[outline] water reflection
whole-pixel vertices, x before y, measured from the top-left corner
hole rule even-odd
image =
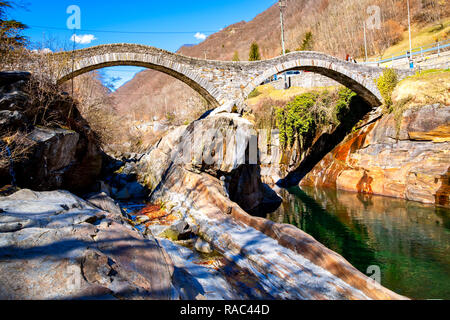
[[[372,265],[380,266],[382,273],[382,284],[398,293],[417,299],[450,299],[450,210],[403,200],[384,197],[363,195],[328,189],[306,188],[294,188],[289,190],[290,194],[286,194],[283,204],[278,210],[267,217],[273,221],[292,224],[303,230],[334,251],[338,252],[363,273]]]

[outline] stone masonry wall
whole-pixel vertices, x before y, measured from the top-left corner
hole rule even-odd
[[[147,46],[132,44],[110,44],[68,52],[51,54],[62,66],[61,70],[54,80],[62,82],[81,74],[101,68],[120,65],[131,65],[145,67],[166,73],[186,83],[201,95],[215,107],[234,101],[238,104],[243,104],[245,99],[256,87],[275,74],[281,73],[287,70],[300,70],[314,72],[330,78],[353,90],[374,107],[378,107],[381,103],[381,96],[374,81],[382,72],[381,68],[351,63],[317,52],[295,52],[268,60],[252,62],[236,62],[204,60],[185,56]],[[410,71],[398,70],[401,79]],[[76,60],[72,67],[72,58]]]

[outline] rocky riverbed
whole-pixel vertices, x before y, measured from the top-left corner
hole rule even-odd
[[[251,210],[265,203],[277,203],[281,199],[262,183],[257,165],[239,164],[238,157],[248,155],[249,142],[252,138],[252,124],[240,116],[223,110],[194,123],[202,134],[212,130],[229,130],[231,138],[239,135],[240,139],[227,141],[223,147],[227,161],[218,166],[196,161],[185,161],[185,143],[195,141],[193,126],[181,127],[169,133],[145,155],[140,155],[125,163],[113,162],[109,170],[115,172],[96,184],[98,193],[85,196],[85,200],[66,191],[37,192],[25,189],[0,199],[0,282],[2,299],[398,299],[404,298],[383,287],[355,269],[343,258],[298,229],[251,216],[242,209]],[[164,219],[155,219],[154,212],[139,205],[130,211],[129,202],[121,206],[108,196],[125,201],[136,195],[159,205],[165,212]],[[195,144],[203,152],[214,154],[220,146],[214,139],[207,139]],[[132,177],[136,177],[144,185],[139,185]]]
[[[236,219],[218,212],[186,209],[186,202],[181,199],[177,203],[175,194],[168,210],[177,217],[169,224],[153,224],[140,232],[115,203],[103,193],[87,202],[65,191],[43,192],[39,193],[28,190],[21,190],[11,196],[0,198],[1,213],[0,218],[0,273],[1,299],[274,299],[365,299],[372,298],[395,299],[401,297],[373,282],[352,268],[346,261],[319,244],[310,237],[295,230],[278,226],[278,232],[297,235],[293,240],[311,252],[307,255],[299,253],[280,244],[283,239],[276,240]],[[313,260],[314,252],[322,254]],[[205,253],[206,259],[198,256]]]
[[[137,164],[138,179],[151,190],[151,200],[164,202],[181,211],[190,226],[194,225],[195,234],[229,260],[248,272],[255,275],[260,284],[270,296],[277,298],[298,299],[391,298],[402,298],[376,284],[355,269],[340,256],[329,250],[297,228],[273,223],[265,219],[253,217],[243,210],[244,205],[250,210],[262,204],[272,204],[280,201],[279,197],[262,183],[257,165],[239,164],[238,155],[249,155],[248,149],[252,138],[252,124],[237,114],[233,114],[223,111],[200,120],[188,127],[183,127],[173,131],[167,135],[146,155]],[[189,154],[186,159],[186,146],[195,143],[201,154],[219,154],[221,150],[226,150],[224,157],[225,161],[219,165],[211,165],[193,160]],[[196,133],[202,133],[199,137],[208,137],[207,132],[212,129],[228,132],[231,139],[221,143],[212,139],[196,140]]]
[[[230,105],[217,109],[191,124],[171,130],[146,153],[119,160],[100,154],[100,150],[90,137],[88,128],[77,131],[30,125],[22,131],[29,133],[37,146],[31,157],[36,165],[29,179],[22,173],[17,187],[25,188],[0,199],[0,298],[5,299],[318,299],[406,299],[375,282],[353,267],[348,261],[296,227],[277,223],[251,215],[262,208],[280,205],[281,200],[275,189],[263,183],[271,170],[261,173],[261,166],[250,161],[255,150],[259,156],[253,123],[246,119]],[[67,191],[45,191],[66,188],[75,173],[83,177],[72,191],[79,192],[77,196]],[[14,167],[19,173],[29,162],[18,162]],[[11,112],[20,112],[18,105],[7,102]],[[439,157],[446,154],[437,149],[431,150]],[[91,155],[95,155],[93,166],[87,166]],[[10,85],[3,88],[3,92],[17,88]],[[9,177],[6,163],[3,178]],[[100,166],[103,174],[100,182]],[[32,188],[41,192],[25,189]]]

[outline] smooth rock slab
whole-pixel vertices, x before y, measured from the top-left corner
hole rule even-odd
[[[173,265],[165,252],[152,237],[146,239],[130,226],[124,222],[121,215],[107,199],[95,198],[93,202],[108,209],[112,208],[111,212],[103,211],[67,192],[61,191],[39,193],[28,190],[22,190],[11,196],[0,198],[0,299],[96,299],[170,299],[177,296],[172,284]]]
[[[330,153],[316,165],[310,173],[302,180],[301,185],[328,186],[347,191],[387,196],[450,207],[449,169],[450,171],[450,107],[439,105],[428,105],[416,110],[408,110],[404,112],[402,120],[397,124],[394,115],[387,115],[376,122],[350,135]]]
[[[276,299],[308,300],[361,299],[403,299],[405,298],[375,283],[348,263],[345,259],[322,245],[310,236],[297,228],[273,223],[265,219],[250,216],[220,192],[221,186],[219,181],[206,174],[196,174],[179,168],[169,172],[160,188],[152,195],[153,199],[160,199],[179,207],[190,208],[188,223],[198,227],[198,234],[226,258],[259,280],[259,284],[267,294]],[[185,190],[192,190],[187,194]]]

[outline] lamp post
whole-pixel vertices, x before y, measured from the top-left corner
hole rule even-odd
[[[284,31],[284,19],[283,10],[287,7],[286,0],[279,0],[280,16],[281,32],[282,52],[284,57],[286,54],[285,44]],[[286,90],[287,88],[287,84],[286,73],[284,73],[284,86]]]
[[[283,11],[286,6],[286,0],[279,0],[280,15],[281,29],[281,38],[283,55],[287,54],[286,53],[285,47],[284,30],[284,18]]]
[[[410,48],[409,54],[410,62],[410,66],[411,70],[413,68],[412,55],[412,41],[411,28],[411,24],[410,7],[410,2],[411,1],[407,0],[407,4],[408,18],[409,38],[409,42]]]

